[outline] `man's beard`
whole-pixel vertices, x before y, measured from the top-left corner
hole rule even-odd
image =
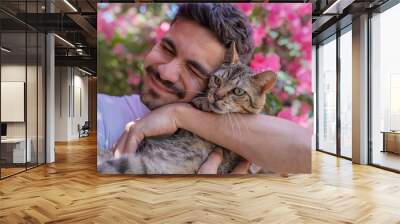
[[[144,69],[146,70],[146,74],[144,74],[148,76],[148,79],[154,79],[152,80],[147,80],[149,81],[153,81],[155,80],[168,89],[180,99],[184,99],[185,97],[185,91],[183,91],[176,87],[176,85],[170,81],[161,79],[159,72],[151,66],[148,66]],[[140,95],[141,100],[148,108],[152,110],[172,102],[165,102],[159,94],[149,87],[145,93],[145,89],[144,85]]]

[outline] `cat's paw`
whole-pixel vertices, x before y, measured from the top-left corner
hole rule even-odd
[[[192,100],[193,105],[198,109],[206,112],[210,112],[211,110],[209,106],[209,103],[207,97],[197,97]]]

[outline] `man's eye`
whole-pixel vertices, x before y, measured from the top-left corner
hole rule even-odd
[[[189,71],[190,72],[198,77],[203,80],[204,80],[205,77],[198,72],[190,66],[187,66],[187,67]]]
[[[164,45],[161,45],[162,49],[166,51],[168,53],[172,55],[174,55],[174,53],[171,49]]]

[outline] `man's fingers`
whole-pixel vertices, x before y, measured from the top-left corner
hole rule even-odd
[[[210,153],[206,161],[203,163],[198,171],[198,174],[217,174],[218,168],[222,161],[223,157],[223,153],[222,149],[217,147],[217,148],[213,150],[214,151]]]
[[[135,125],[131,125],[129,128],[128,134],[124,148],[124,152],[127,153],[132,153],[136,152],[137,148],[139,143],[143,140],[144,136],[138,136],[141,134],[135,131]]]
[[[243,161],[240,161],[238,165],[235,167],[231,173],[232,174],[248,174],[248,171],[250,166],[250,162],[246,160],[241,160]]]
[[[130,122],[126,124],[124,132],[122,134],[115,144],[113,146],[113,150],[114,156],[115,158],[119,158],[125,151],[125,147],[129,132],[130,128],[130,127],[134,125],[134,122]]]

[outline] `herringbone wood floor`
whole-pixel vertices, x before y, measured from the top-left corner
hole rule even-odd
[[[293,175],[286,178],[275,175],[248,177],[143,177],[121,176],[101,176],[96,173],[96,145],[94,137],[56,146],[56,163],[40,167],[7,179],[0,181],[0,223],[178,223],[386,223],[400,223],[400,175],[368,166],[353,165],[349,161],[313,151],[313,175]]]

